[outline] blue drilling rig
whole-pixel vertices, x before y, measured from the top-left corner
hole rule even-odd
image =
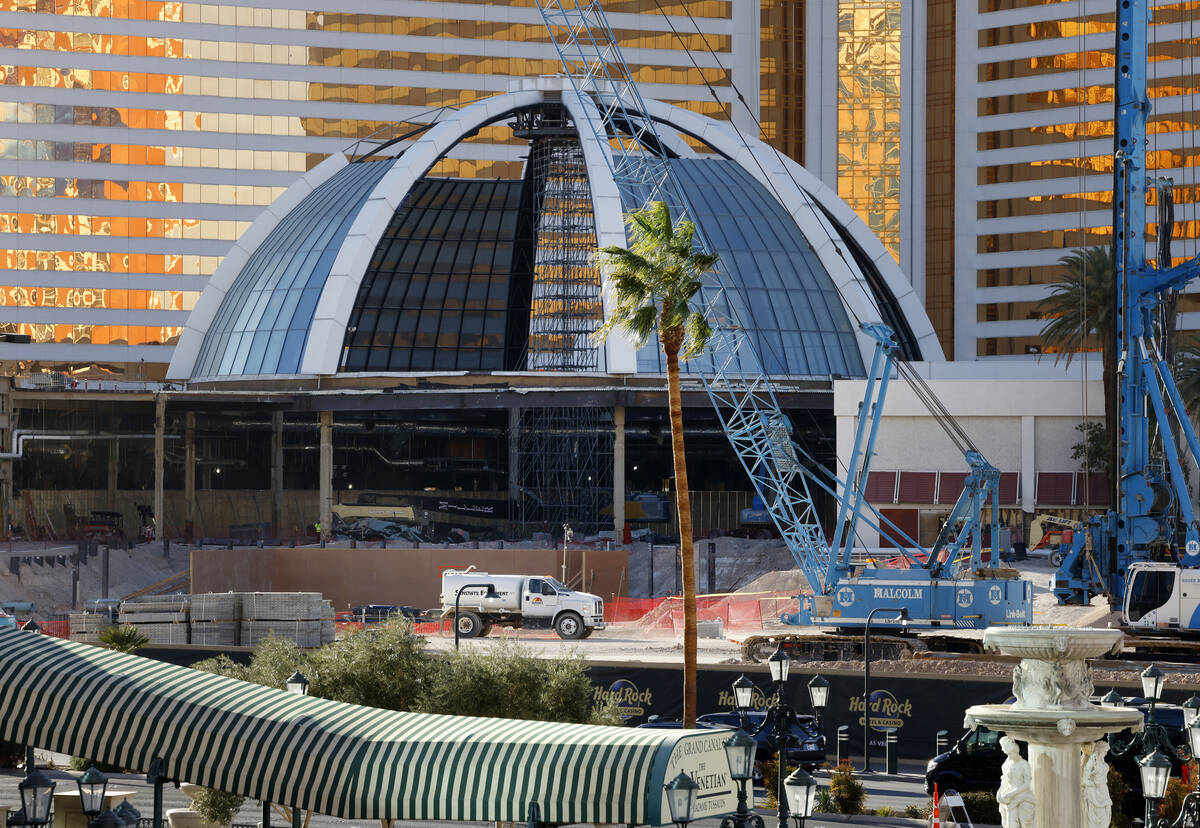
[[[1146,85],[1150,7],[1148,0],[1123,0],[1117,4],[1116,79],[1113,204],[1114,321],[1117,362],[1116,447],[1113,510],[1080,523],[1053,582],[1059,603],[1088,603],[1094,596],[1105,595],[1133,631],[1200,632],[1200,533],[1180,458],[1182,450],[1200,459],[1200,445],[1161,347],[1166,325],[1160,310],[1175,292],[1182,290],[1200,271],[1200,258],[1172,266],[1170,250],[1173,215],[1173,182],[1165,178],[1150,182],[1146,169],[1147,122],[1151,106]],[[1147,190],[1156,189],[1158,254],[1155,267],[1146,262]]]

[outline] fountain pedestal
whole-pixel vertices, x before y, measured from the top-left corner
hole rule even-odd
[[[1133,708],[1102,708],[1088,701],[1094,690],[1088,659],[1104,655],[1119,647],[1123,636],[1119,630],[1022,627],[988,628],[983,639],[987,649],[1022,658],[1013,675],[1014,704],[973,705],[966,712],[966,727],[980,725],[1027,743],[1035,804],[1033,826],[1003,811],[1005,828],[1086,828],[1081,773],[1082,747],[1110,733],[1128,729],[1140,731],[1144,723],[1141,713]]]

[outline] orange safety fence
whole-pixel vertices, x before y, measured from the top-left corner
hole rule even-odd
[[[38,622],[42,633],[48,635],[65,639],[69,639],[70,635],[70,621],[64,620]]]
[[[793,612],[797,609],[794,595],[784,592],[765,592],[761,593],[734,593],[697,596],[697,621],[721,620],[723,630],[762,630],[765,622],[776,621],[782,612]],[[682,599],[677,595],[662,598],[648,599],[617,598],[605,605],[605,619],[611,623],[633,623],[644,631],[673,635],[681,631],[683,626]]]

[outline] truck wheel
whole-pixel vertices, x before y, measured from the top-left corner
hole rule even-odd
[[[482,621],[476,613],[468,611],[460,611],[456,619],[457,630],[460,637],[465,638],[473,638],[480,635],[483,625]]]
[[[595,628],[588,627],[590,628],[585,628],[584,632],[580,636],[581,639],[587,639],[592,635],[595,630]]]
[[[1054,567],[1061,567],[1063,560],[1062,552],[1056,551],[1049,554],[1049,563]]]
[[[581,616],[576,613],[568,611],[559,615],[555,621],[555,630],[560,638],[566,640],[576,640],[582,637],[585,629]]]
[[[493,628],[493,623],[483,623],[477,637],[485,637],[489,635]]]

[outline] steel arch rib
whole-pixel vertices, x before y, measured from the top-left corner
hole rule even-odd
[[[363,275],[378,242],[395,212],[416,182],[467,133],[510,111],[543,102],[545,94],[538,90],[524,90],[491,97],[472,104],[441,121],[404,153],[375,187],[347,234],[333,264],[318,301],[301,364],[302,374],[329,375],[337,373],[345,333]]]

